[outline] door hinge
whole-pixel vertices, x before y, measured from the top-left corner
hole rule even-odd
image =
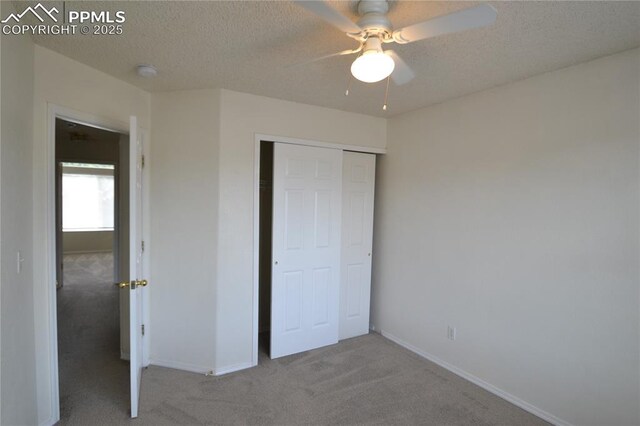
[[[144,252],[145,250],[145,243],[143,239],[141,242],[141,251]]]
[[[143,323],[141,326],[141,331],[143,337],[145,334],[145,326]]]
[[[141,157],[141,167],[144,168],[145,166],[145,157],[143,154]]]

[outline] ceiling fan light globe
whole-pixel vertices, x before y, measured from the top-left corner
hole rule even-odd
[[[395,64],[392,58],[380,51],[366,51],[353,62],[351,68],[351,72],[354,77],[359,80],[366,83],[372,83],[380,81],[388,77],[393,71],[395,67]]]

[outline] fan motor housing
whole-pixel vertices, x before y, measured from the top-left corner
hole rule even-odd
[[[358,11],[361,17],[357,23],[363,30],[367,37],[374,36],[379,36],[383,40],[391,37],[392,25],[386,14],[389,8],[387,1],[383,0],[361,0],[358,4]]]
[[[389,8],[388,2],[385,0],[360,0],[358,3],[358,13],[362,16],[368,13],[374,13],[385,14],[388,12]]]

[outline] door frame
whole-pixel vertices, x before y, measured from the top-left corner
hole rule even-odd
[[[328,148],[339,149],[343,151],[351,151],[375,154],[386,154],[386,149],[382,148],[343,144],[287,137],[257,133],[254,133],[254,186],[253,219],[253,297],[252,301],[253,307],[252,348],[252,359],[251,366],[258,366],[259,314],[259,265],[260,211],[260,157],[261,151],[260,146],[261,142],[283,143],[324,148]]]
[[[44,291],[48,309],[48,337],[47,346],[49,357],[51,408],[53,424],[60,420],[59,370],[58,355],[57,302],[56,277],[57,258],[56,241],[56,226],[55,219],[56,211],[55,204],[56,194],[55,181],[57,170],[55,151],[55,126],[57,118],[96,128],[128,135],[129,131],[129,123],[90,114],[53,104],[47,103],[47,121],[45,158],[46,162],[45,173],[46,195],[46,217],[44,229],[44,234],[46,250]],[[143,365],[149,365],[148,337],[143,346]],[[144,321],[147,323],[149,297],[143,298]],[[148,187],[143,189],[143,202],[145,208],[148,201]],[[145,250],[145,266],[149,263],[146,257],[149,250]],[[146,151],[148,143],[142,146]],[[147,171],[143,170],[146,180]],[[146,207],[143,211],[149,211]]]

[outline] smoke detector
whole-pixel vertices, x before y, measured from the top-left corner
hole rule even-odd
[[[158,72],[156,68],[152,65],[147,65],[141,64],[136,67],[136,72],[138,76],[145,78],[152,78],[156,76]]]

